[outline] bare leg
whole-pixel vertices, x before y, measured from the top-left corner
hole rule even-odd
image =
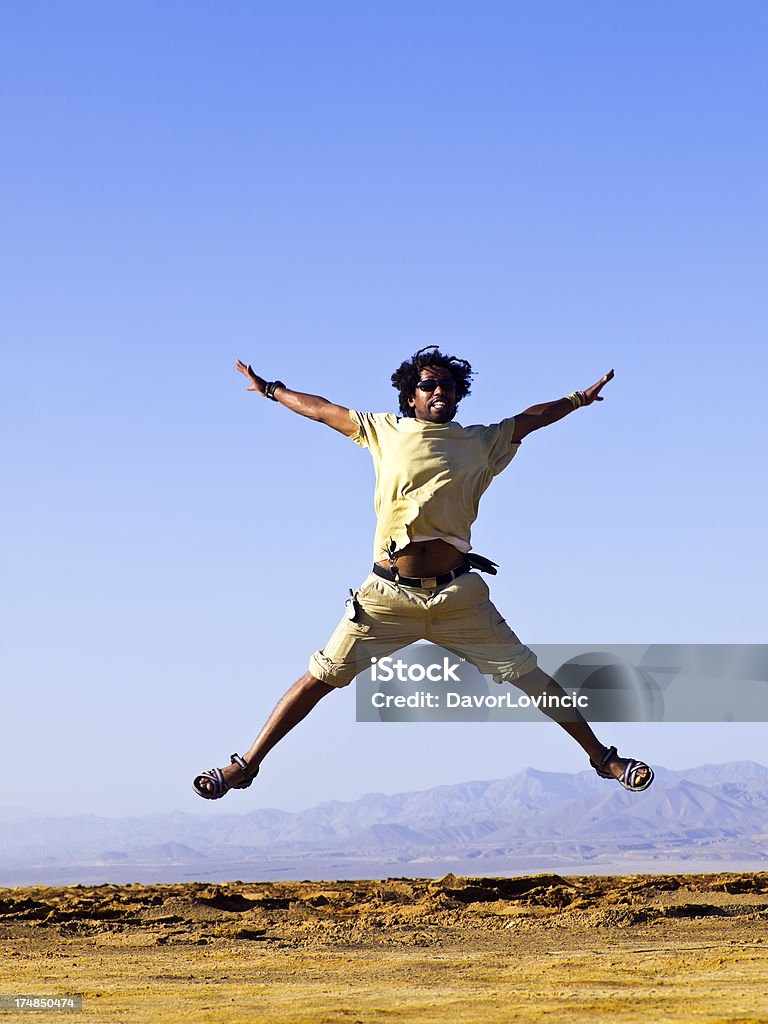
[[[276,706],[251,747],[242,755],[249,768],[258,768],[267,753],[295,726],[306,717],[321,699],[336,688],[319,680],[308,672],[289,688]],[[230,765],[222,768],[222,774],[226,782],[235,788],[243,779],[242,772],[237,765]],[[204,781],[200,784],[210,789],[211,785]]]
[[[598,740],[591,728],[577,708],[557,708],[549,709],[542,705],[542,712],[560,725],[582,748],[593,762],[599,764],[609,749]],[[563,696],[565,692],[558,682],[538,668],[516,680],[514,684],[531,697],[544,695]],[[614,755],[603,767],[617,778],[621,775],[627,764],[626,759]]]

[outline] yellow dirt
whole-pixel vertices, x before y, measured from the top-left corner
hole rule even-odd
[[[0,889],[0,995],[83,995],[82,1011],[3,1013],[0,1020],[114,1022],[166,1021],[298,1024],[405,1022],[558,1022],[600,1024],[671,1022],[768,1022],[768,874],[743,874],[595,877],[460,878],[450,875],[440,880],[390,879],[383,881],[197,884]]]

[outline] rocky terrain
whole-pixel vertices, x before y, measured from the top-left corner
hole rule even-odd
[[[300,1022],[465,1021],[643,1021],[768,1022],[768,873],[733,873],[705,875],[462,877],[360,881],[35,887],[0,890],[0,995],[82,995],[82,1009],[65,1014],[65,1019],[92,1022],[143,1021]],[[50,1021],[56,1013],[24,1011],[23,1020]]]

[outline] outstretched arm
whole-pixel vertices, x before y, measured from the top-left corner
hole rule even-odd
[[[282,405],[299,414],[323,423],[348,436],[355,434],[358,428],[349,415],[349,409],[330,402],[322,397],[293,391],[281,385],[274,392],[275,399]],[[250,365],[238,360],[235,365],[238,371],[248,378],[250,382],[247,390],[259,392],[262,396],[266,396],[267,381],[255,373]]]
[[[605,384],[613,378],[615,370],[611,369],[606,375],[589,388],[582,392],[576,392],[576,396],[583,396],[583,401],[577,398],[578,404],[567,397],[551,402],[533,406],[515,417],[515,425],[512,439],[513,443],[519,443],[526,436],[533,431],[549,425],[559,420],[582,405],[589,405],[596,401],[604,401],[599,393]]]

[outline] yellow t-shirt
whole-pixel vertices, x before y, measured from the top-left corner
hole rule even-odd
[[[386,413],[366,413],[350,409],[350,416],[359,429],[350,439],[371,452],[376,472],[376,483],[374,500],[377,522],[374,546],[374,561],[386,559],[391,541],[395,541],[395,551],[404,548],[414,536],[442,537],[463,540],[469,550],[471,525],[477,517],[479,501],[493,478],[505,468],[516,454],[520,444],[511,442],[514,426],[514,417],[489,426],[477,425],[464,427],[455,422],[437,424]]]

